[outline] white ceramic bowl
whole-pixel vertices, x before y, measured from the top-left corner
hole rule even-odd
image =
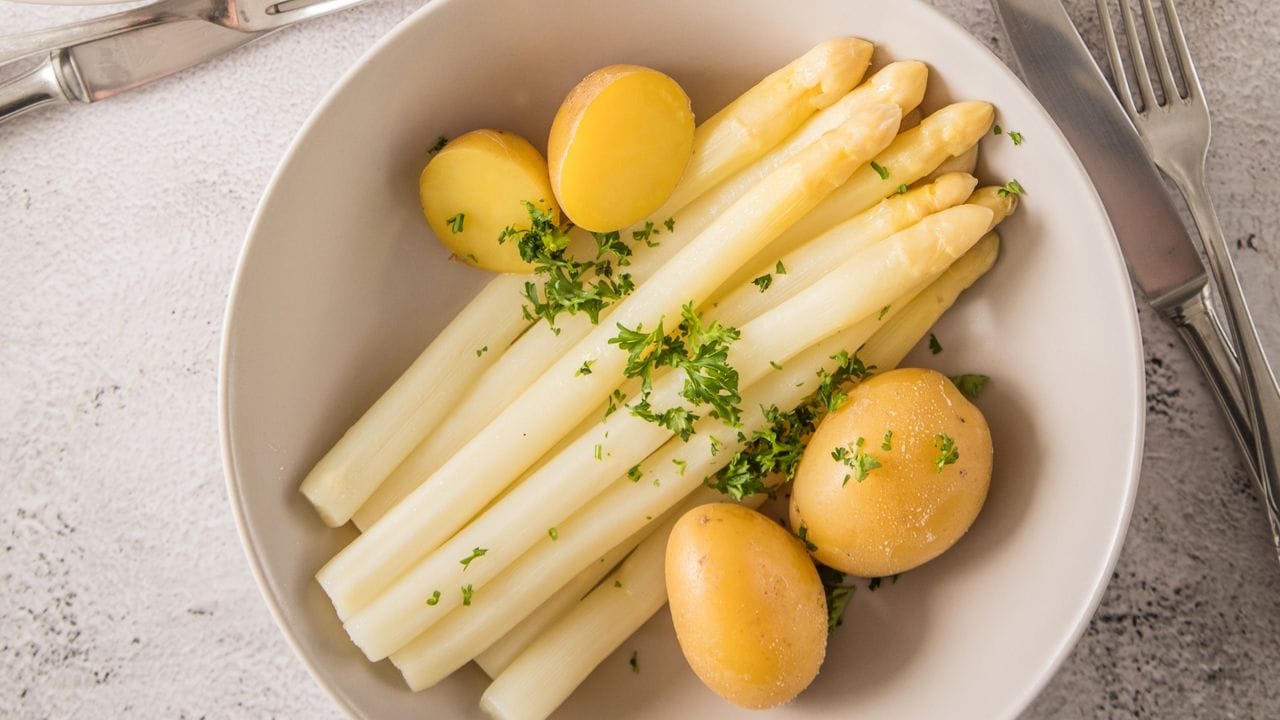
[[[350,643],[311,574],[352,536],[323,527],[295,488],[311,465],[407,365],[486,277],[447,259],[420,215],[415,182],[435,137],[492,125],[542,141],[561,96],[583,75],[601,65],[626,61],[659,67],[682,82],[703,118],[767,73],[825,38],[848,33],[878,42],[882,57],[926,60],[934,70],[927,106],[961,98],[993,101],[1003,126],[1025,133],[1023,147],[996,136],[984,143],[982,176],[989,181],[1017,177],[1029,192],[1019,212],[1003,226],[1004,256],[993,271],[967,294],[936,331],[946,351],[913,359],[948,372],[983,372],[994,378],[980,401],[995,434],[996,468],[990,500],[970,533],[950,553],[874,593],[858,590],[817,681],[795,702],[769,713],[769,717],[1007,718],[1025,706],[1063,660],[1094,610],[1118,554],[1136,486],[1142,438],[1143,378],[1135,307],[1118,249],[1093,188],[1054,125],[1012,73],[965,31],[916,0],[699,0],[540,0],[434,0],[390,34],[335,88],[297,137],[260,204],[239,265],[226,321],[221,378],[222,433],[231,500],[250,560],[270,608],[300,657],[339,705],[358,718],[474,717],[485,678],[471,665],[430,691],[412,695],[389,664],[370,665]],[[664,610],[598,670],[562,710],[565,717],[760,717],[730,707],[700,685],[680,657]],[[633,675],[625,659],[637,649],[642,672]]]

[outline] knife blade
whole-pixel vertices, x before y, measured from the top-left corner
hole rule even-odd
[[[1060,0],[991,0],[1028,86],[1059,126],[1092,179],[1106,209],[1131,275],[1152,306],[1173,323],[1206,377],[1234,433],[1248,467],[1266,495],[1269,491],[1259,479],[1251,416],[1243,399],[1238,358],[1214,310],[1205,268],[1195,244],[1178,215],[1138,135]]]
[[[0,121],[52,102],[71,102],[92,103],[163,78],[251,42],[271,32],[245,33],[200,19],[180,18],[142,27],[102,39],[74,45],[54,51],[33,71],[0,86]]]

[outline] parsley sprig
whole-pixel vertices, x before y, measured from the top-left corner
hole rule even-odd
[[[828,633],[832,632],[838,627],[842,625],[844,614],[856,587],[844,585],[845,575],[839,571],[820,564],[816,567],[826,595],[828,614]]]
[[[498,243],[515,242],[522,260],[533,265],[535,273],[543,282],[526,282],[523,295],[527,301],[523,308],[524,317],[531,321],[544,318],[556,333],[555,321],[563,313],[585,313],[594,325],[603,309],[632,292],[635,286],[630,273],[615,273],[615,264],[622,268],[630,263],[631,248],[623,242],[618,232],[595,234],[598,255],[592,260],[580,261],[565,255],[569,242],[568,225],[561,227],[554,222],[551,212],[526,201],[524,205],[529,215],[529,227],[524,230],[510,225],[499,234]]]

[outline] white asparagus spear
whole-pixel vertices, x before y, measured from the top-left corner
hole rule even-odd
[[[928,116],[916,127],[901,133],[892,144],[875,158],[876,166],[869,164],[856,172],[848,181],[780,236],[745,267],[753,269],[769,259],[784,255],[803,243],[898,191],[902,185],[909,185],[932,171],[948,158],[964,152],[985,134],[994,121],[994,108],[986,102],[960,102],[945,107]],[[723,284],[727,288],[732,288],[753,279],[744,268]]]
[[[970,175],[955,173],[943,176],[933,183],[887,198],[871,208],[836,226],[774,261],[756,267],[753,283],[742,285],[719,297],[713,297],[714,310],[708,313],[709,318],[731,326],[736,326],[791,297],[837,266],[853,253],[870,246],[916,223],[931,214],[964,202],[976,186],[978,180]]]
[[[933,172],[923,178],[922,182],[932,182],[943,175],[955,172],[974,174],[976,170],[979,154],[979,145],[975,144],[966,151],[943,161]]]
[[[628,594],[609,594],[609,579],[539,637],[499,675],[482,696],[481,707],[497,720],[537,720],[547,716],[566,700],[582,681],[665,603],[664,553],[654,551],[651,544],[647,552],[636,551],[616,572]],[[870,338],[860,353],[864,360],[883,369],[894,368],[960,294],[990,268],[998,253],[999,238],[993,233],[986,237]],[[662,530],[650,537],[656,542]]]
[[[421,355],[408,372],[373,405],[304,478],[301,489],[327,525],[343,525],[400,463],[442,420],[483,369],[488,368],[530,323],[522,319],[520,291],[528,277],[502,276],[492,281]],[[834,101],[861,81],[872,51],[870,42],[843,37],[823,43],[752,88],[695,131],[694,146],[698,161],[690,164],[658,217],[665,219],[712,186],[758,158],[820,108]],[[763,117],[773,117],[755,136],[733,131],[739,125],[749,127]],[[491,349],[473,362],[456,362],[481,346]],[[577,244],[591,244],[584,234],[578,232]]]
[[[564,519],[605,488],[605,481],[644,459],[670,437],[671,430],[628,413],[614,413],[521,483],[506,497],[400,577],[363,609],[348,617],[345,626],[353,641],[374,661],[396,650],[442,617],[435,611],[459,604],[459,597],[446,595],[436,608],[422,607],[420,599],[438,587],[455,587],[465,582],[477,588],[525,551],[545,528]],[[873,315],[910,288],[937,276],[980,238],[993,218],[993,211],[977,205],[961,205],[936,214],[857,255],[795,297],[741,327],[741,336],[729,350],[729,364],[736,368],[744,386],[769,373],[775,360],[783,360],[862,318]],[[398,560],[413,552],[412,535],[402,535],[369,554],[367,545],[358,564],[344,557],[345,573],[328,575],[322,583],[335,601],[361,595],[370,587],[382,587],[401,570]],[[673,371],[656,379],[650,401],[659,410],[680,404],[684,376]],[[457,564],[473,546],[487,548],[486,562],[473,564],[464,578]],[[373,535],[368,532],[349,547]]]
[[[811,145],[755,186],[633,293],[615,306],[610,325],[598,326],[514,399],[495,419],[437,470],[428,480],[319,571],[317,578],[330,594],[341,618],[365,604],[396,574],[448,538],[566,434],[619,385],[629,358],[609,341],[619,332],[614,325],[652,328],[679,316],[682,305],[702,302],[731,272],[847,178],[850,173],[891,141],[900,118],[899,107],[881,104],[858,114]],[[364,549],[384,547],[406,537],[408,550],[393,558],[374,553],[379,569],[395,562],[395,568],[376,582],[345,583],[368,561],[351,559],[369,555]],[[584,363],[591,363],[592,374],[583,375],[578,372]]]
[[[540,571],[543,566],[556,564],[558,555],[598,551],[593,538],[602,533],[594,517],[578,514],[558,526],[559,539],[544,537],[512,566],[475,594],[471,605],[455,608],[440,622],[392,655],[390,659],[402,673],[410,688],[416,691],[432,686],[507,636],[518,631],[525,633],[530,620],[557,595],[568,599],[559,603],[559,611],[547,618],[546,624],[553,622],[583,597],[624,558],[619,557],[605,569],[593,562],[587,569],[600,569],[589,586],[576,588],[581,572],[566,585],[562,578]],[[646,523],[616,547],[626,556],[669,516],[702,503],[715,501],[719,493],[705,488],[665,514]],[[515,648],[508,651],[512,659],[523,648]],[[528,633],[525,644],[539,633]]]
[[[353,517],[357,527],[365,530],[422,483],[513,400],[512,387],[526,387],[595,327],[583,316],[569,316],[558,321],[559,334],[552,333],[543,322],[537,324],[515,342],[476,383],[458,405],[451,407],[449,420],[427,436],[394,471]],[[926,66],[913,60],[890,64],[831,106],[817,113],[781,144],[674,215],[674,229],[654,238],[661,242],[657,247],[638,246],[627,270],[637,282],[642,282],[752,187],[827,132],[841,125],[855,114],[878,104],[896,104],[906,113],[916,107],[923,96],[928,74]]]

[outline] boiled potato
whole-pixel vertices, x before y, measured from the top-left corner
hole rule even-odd
[[[521,260],[516,242],[499,243],[498,238],[506,227],[528,228],[530,221],[526,201],[550,213],[558,223],[559,213],[549,181],[547,163],[538,151],[527,140],[513,133],[495,130],[475,130],[449,141],[428,164],[420,176],[420,200],[427,220],[437,237],[463,262],[497,272],[532,273],[532,266]]]
[[[548,149],[551,184],[559,204],[573,223],[590,231],[607,232],[630,226],[657,210],[673,191],[692,153],[694,120],[688,97],[676,82],[659,71],[635,65],[613,65],[594,71],[573,88],[557,112],[551,128]]]
[[[820,423],[805,451],[795,479],[790,502],[790,520],[798,533],[802,527],[814,557],[824,564],[847,573],[867,577],[889,576],[915,568],[949,549],[970,527],[987,497],[992,467],[992,441],[985,417],[957,389],[946,376],[928,369],[899,369],[874,376],[854,388],[843,405]]]
[[[824,658],[827,635],[826,597],[816,569],[798,540],[772,520],[741,505],[722,503],[699,506],[682,515],[670,534],[666,551],[665,574],[670,606],[678,641],[692,669],[709,688],[737,706],[754,709],[772,707],[789,701],[812,682]]]

